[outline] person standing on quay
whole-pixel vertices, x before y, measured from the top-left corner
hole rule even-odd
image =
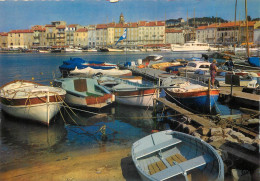
[[[216,62],[218,62],[214,59],[210,66],[210,70],[211,82],[212,87],[214,88],[214,84],[217,71],[217,69]]]

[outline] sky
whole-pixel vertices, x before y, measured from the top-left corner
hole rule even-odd
[[[84,25],[108,23],[113,21],[118,22],[120,14],[123,13],[126,22],[149,21],[182,18],[187,19],[187,11],[188,13],[188,17],[194,17],[194,9],[195,11],[195,17],[206,17],[217,16],[230,21],[234,21],[235,13],[235,0],[120,0],[116,3],[111,3],[106,0],[0,0],[0,32],[7,32],[16,29],[29,29],[34,25],[42,25],[49,24],[53,21],[65,21],[69,24],[77,24]],[[260,17],[260,0],[247,0],[248,15],[252,18],[256,18]],[[245,18],[245,0],[238,0],[237,13],[237,20],[241,20]]]

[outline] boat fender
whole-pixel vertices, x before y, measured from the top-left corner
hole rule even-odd
[[[150,132],[154,133],[159,132],[159,130],[153,130]]]

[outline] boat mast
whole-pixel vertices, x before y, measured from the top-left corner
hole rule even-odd
[[[194,27],[193,34],[194,40],[196,40],[195,33],[195,7],[194,10]]]
[[[235,34],[236,30],[236,16],[237,4],[237,0],[236,0],[235,5],[235,18],[234,31],[233,41],[234,43],[234,51],[235,53],[236,42],[236,38]]]
[[[250,55],[249,49],[248,34],[248,26],[247,11],[247,0],[245,0],[245,11],[246,25],[246,38],[247,52],[247,57],[251,56]]]

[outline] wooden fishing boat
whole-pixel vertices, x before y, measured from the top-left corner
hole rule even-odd
[[[101,87],[95,79],[87,78],[79,78],[75,77],[73,78],[66,78],[58,79],[54,80],[54,86],[59,87],[60,87],[66,90],[65,102],[72,106],[82,107],[89,108],[102,108],[109,105],[115,101],[115,96],[108,90],[102,86]]]
[[[166,130],[149,135],[135,142],[132,147],[132,158],[135,165],[139,174],[143,180],[168,180],[170,179],[178,181],[183,180],[197,180],[204,181],[211,180],[224,181],[224,166],[223,162],[221,158],[214,148],[205,142],[198,138],[182,133],[169,130]]]
[[[95,78],[98,80],[99,84],[104,86],[108,89],[113,93],[115,94],[116,103],[117,102],[123,104],[129,105],[146,107],[153,106],[153,98],[156,98],[157,94],[157,90],[156,87],[149,85],[132,82],[128,80],[124,80],[119,78],[106,76],[103,76]]]
[[[51,119],[57,114],[60,109],[61,104],[62,104],[66,93],[63,89],[59,88],[42,85],[34,82],[23,80],[16,80],[3,85],[0,89],[0,98],[2,109],[7,113],[13,116],[25,119],[33,120],[44,124],[49,125]]]
[[[197,81],[198,80],[188,79],[184,77],[177,77],[173,76],[169,77],[163,81],[162,86],[168,87],[164,89],[166,93],[166,99],[170,101],[178,104],[184,107],[189,108],[193,110],[198,110],[204,112],[210,112],[213,107],[218,99],[220,90],[216,89],[209,89],[207,85],[205,83]],[[170,86],[177,87],[179,88],[170,88]]]
[[[165,71],[167,67],[174,66],[180,66],[180,62],[162,62],[160,63],[156,63],[151,65],[150,67],[154,69],[157,69]]]
[[[94,69],[90,67],[89,67],[82,69],[78,69],[76,66],[75,70],[70,71],[71,76],[72,75],[76,75],[93,76],[95,74],[100,74],[112,76],[132,76],[132,72],[131,70],[127,70],[111,69],[107,70],[99,69]]]

